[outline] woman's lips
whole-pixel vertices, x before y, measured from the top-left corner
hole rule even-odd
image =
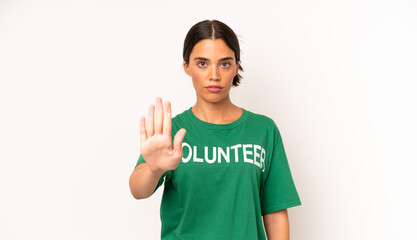
[[[222,87],[212,86],[208,86],[210,87],[206,87],[207,90],[213,93],[217,93],[217,92],[221,91]]]

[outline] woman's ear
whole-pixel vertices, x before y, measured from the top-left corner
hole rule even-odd
[[[236,72],[235,73],[235,77],[238,73],[240,64],[237,64]]]
[[[191,75],[188,64],[187,65],[186,61],[183,62],[183,67],[186,74],[190,76],[191,76]]]

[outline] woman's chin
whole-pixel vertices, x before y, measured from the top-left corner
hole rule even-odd
[[[216,96],[209,96],[202,98],[199,99],[201,100],[208,103],[213,104],[222,104],[227,102],[228,97],[226,96],[227,97],[223,96],[219,96],[220,95]]]

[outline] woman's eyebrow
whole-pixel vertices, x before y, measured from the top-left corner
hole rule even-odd
[[[202,57],[195,57],[193,61],[201,60],[206,61],[210,61],[209,59]],[[219,61],[233,60],[233,57],[227,57],[219,59]]]

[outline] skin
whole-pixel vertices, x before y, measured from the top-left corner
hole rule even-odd
[[[236,62],[233,50],[229,48],[223,39],[205,39],[198,42],[194,47],[190,55],[190,61],[188,65],[184,60],[183,66],[185,73],[191,77],[196,94],[197,101],[192,108],[194,115],[198,118],[209,123],[220,124],[225,124],[230,123],[238,119],[244,111],[231,102],[229,92],[233,85],[233,78],[237,75],[239,66]],[[155,101],[155,106],[150,104],[147,122],[143,116],[140,119],[141,153],[146,162],[138,165],[131,175],[129,182],[131,193],[137,199],[141,199],[146,198],[152,195],[159,180],[163,173],[169,170],[175,169],[179,164],[182,158],[182,141],[186,133],[185,129],[180,129],[176,134],[172,146],[171,139],[171,106],[169,101],[165,101],[165,106],[163,106],[162,99],[158,97]],[[268,239],[273,240],[289,240],[289,224],[287,210],[286,209],[265,215],[263,217],[265,229]],[[207,90],[208,85],[217,85],[222,87],[221,91],[214,93]]]
[[[289,222],[288,213],[287,209],[282,209],[284,210],[277,211],[263,216],[265,231],[267,235],[268,240],[288,240],[290,239],[289,234]]]
[[[181,129],[175,134],[173,143],[172,145],[171,131],[172,123],[170,102],[165,102],[165,108],[163,108],[162,99],[158,97],[155,101],[157,106],[150,105],[148,115],[148,122],[145,121],[145,117],[141,116],[140,121],[140,150],[145,162],[136,166],[129,179],[129,184],[132,195],[137,199],[142,199],[147,198],[152,195],[160,178],[166,171],[176,169],[180,162],[183,156],[182,149],[182,141],[186,133],[186,129]]]
[[[185,73],[191,77],[196,94],[197,102],[192,108],[193,113],[200,119],[209,123],[224,124],[232,122],[239,118],[242,114],[243,110],[235,105],[231,102],[229,93],[233,83],[233,79],[238,73],[238,65],[235,58],[233,50],[229,48],[223,39],[205,39],[198,42],[194,47],[190,55],[189,65],[184,61],[183,65]],[[210,85],[219,85],[223,87],[220,92],[212,93],[205,88]],[[230,58],[227,60],[221,60],[225,58]],[[204,60],[199,58],[204,58]]]

